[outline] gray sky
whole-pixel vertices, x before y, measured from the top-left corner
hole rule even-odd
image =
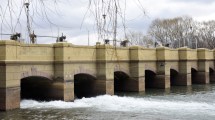
[[[94,23],[94,19],[92,15],[88,13],[84,19],[85,14],[87,10],[88,4],[88,0],[60,0],[60,3],[56,4],[53,4],[52,0],[46,0],[45,4],[47,9],[53,10],[54,12],[49,11],[48,17],[50,21],[56,25],[50,24],[44,16],[47,15],[40,15],[41,9],[40,5],[34,1],[34,6],[30,6],[30,9],[34,8],[34,14],[31,9],[31,14],[34,20],[33,27],[36,34],[40,35],[44,35],[57,36],[59,30],[59,33],[64,33],[67,37],[68,41],[74,44],[82,44],[86,45],[88,37],[88,30],[89,32],[90,44],[94,45],[97,40],[96,33],[96,28]],[[151,21],[157,18],[171,18],[181,16],[189,16],[193,17],[196,21],[202,21],[215,20],[215,0],[139,0],[143,6],[139,5],[137,0],[127,0],[126,15],[126,26],[128,31],[135,31],[146,32],[149,25],[150,25]],[[4,21],[1,27],[3,33],[9,33],[13,32],[8,26],[11,22],[14,26],[17,22],[17,19],[19,15],[20,11],[20,6],[22,6],[21,0],[16,0],[16,2],[13,13],[17,17],[13,17],[13,20],[10,20],[11,17],[9,13],[4,14],[3,10],[9,10],[5,7],[7,3],[2,2],[0,3],[1,7],[1,22],[4,15]],[[23,9],[21,16],[19,20],[20,22],[14,31],[18,32],[22,31],[23,38],[26,38],[27,35],[25,23],[26,23],[26,17]],[[56,39],[44,38],[38,38],[38,43],[54,43]],[[119,26],[118,32],[121,33],[123,32],[122,27]],[[144,15],[142,7],[143,7],[147,15]],[[6,39],[5,35],[0,37],[3,39]],[[118,38],[122,38],[124,37],[119,35]]]

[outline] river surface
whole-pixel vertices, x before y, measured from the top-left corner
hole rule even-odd
[[[73,102],[54,101],[46,102],[41,102],[33,100],[21,100],[21,109],[11,111],[7,112],[0,112],[0,119],[3,120],[50,120],[48,119],[55,120],[215,120],[215,87],[214,83],[209,85],[194,85],[190,87],[173,87],[168,90],[148,89],[143,93],[118,93],[115,96],[105,95],[89,98],[78,99]]]

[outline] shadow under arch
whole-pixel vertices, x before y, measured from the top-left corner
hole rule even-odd
[[[154,85],[157,83],[155,81],[156,73],[150,70],[145,70],[145,87],[148,88],[152,88],[157,85]]]
[[[215,70],[210,67],[209,70],[209,77],[210,83],[215,83]]]
[[[128,89],[130,88],[127,88],[132,86],[129,86],[128,81],[129,83],[129,77],[130,79],[129,75],[124,72],[120,71],[115,71],[114,74],[114,91],[118,92],[121,91],[130,91]]]
[[[197,77],[198,71],[196,69],[192,68],[191,69],[191,78],[192,84],[194,84],[199,83],[197,81]]]
[[[95,90],[96,77],[93,76],[89,74],[83,73],[77,73],[79,74],[75,74],[74,77],[74,93],[77,98],[88,97],[92,97],[96,95]]]
[[[50,96],[51,87],[53,86],[51,86],[53,81],[51,79],[41,76],[27,76],[29,77],[22,78],[21,81],[21,99],[27,99],[44,100],[51,100],[49,94]]]
[[[179,81],[178,80],[178,75],[179,75],[178,71],[174,70],[175,69],[170,69],[170,82],[171,86],[175,86],[181,84],[177,82],[181,82]]]

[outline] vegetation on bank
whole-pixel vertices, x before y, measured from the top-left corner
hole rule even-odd
[[[132,44],[135,44],[144,46],[148,45],[155,46],[155,44],[160,44],[164,46],[168,46],[173,48],[177,48],[181,47],[186,46],[190,48],[203,48],[214,49],[215,47],[215,20],[199,22],[194,20],[192,17],[185,16],[183,17],[179,17],[168,19],[154,19],[148,29],[146,34],[144,34],[140,32],[131,32],[128,36],[128,37]]]

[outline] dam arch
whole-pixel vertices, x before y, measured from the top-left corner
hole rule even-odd
[[[197,69],[193,68],[191,68],[191,80],[192,84],[197,84],[198,83],[197,80],[197,76],[198,72]]]
[[[178,85],[178,80],[179,82],[178,78],[179,72],[176,70],[171,68],[170,71],[170,85],[173,86],[174,86]]]
[[[115,71],[114,74],[114,91],[116,92],[129,91],[129,87],[132,87],[130,86],[129,86],[129,82],[130,76],[126,73],[122,71]]]
[[[20,80],[20,86],[21,90],[20,91],[20,95],[21,99],[27,99],[44,100],[51,100],[51,96],[50,96],[53,80],[50,79],[46,77],[42,76],[27,76],[29,77],[25,77]]]
[[[154,88],[156,83],[156,73],[154,71],[150,70],[145,70],[145,88]]]
[[[79,74],[75,74],[74,77],[74,91],[75,97],[79,98],[86,97],[92,97],[96,95],[95,90],[95,86],[97,78],[95,76],[85,73],[77,73]]]
[[[210,83],[215,83],[215,70],[213,68],[209,67],[209,79]]]

